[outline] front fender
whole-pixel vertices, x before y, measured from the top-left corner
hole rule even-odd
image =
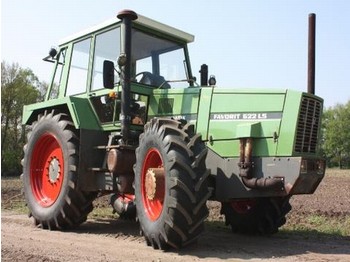
[[[76,129],[82,129],[80,128],[96,130],[101,129],[100,124],[92,107],[88,99],[87,98],[71,97],[66,97],[64,98],[56,99],[37,103],[29,105],[23,106],[22,123],[24,125],[29,125],[37,119],[37,116],[47,110],[57,109],[59,111],[65,112],[70,115]]]

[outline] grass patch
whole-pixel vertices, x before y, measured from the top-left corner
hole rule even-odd
[[[107,218],[114,219],[118,218],[118,215],[112,213],[112,207],[95,207],[92,212],[88,215],[88,218],[92,219],[103,218]]]
[[[88,218],[92,219],[103,218],[114,219],[118,218],[118,216],[115,212],[115,214],[112,213],[113,209],[111,205],[110,204],[110,197],[109,195],[105,195],[97,198],[93,201],[94,210],[88,215]]]
[[[280,228],[278,235],[289,237],[287,236],[300,237],[306,239],[346,239],[350,240],[350,215],[336,216],[331,217],[324,215],[302,215],[297,219],[287,219],[287,223]],[[226,231],[230,230],[230,227],[225,225],[224,221],[206,221],[205,223],[207,228],[211,228],[218,231]]]
[[[12,200],[12,201],[4,203],[1,203],[1,210],[8,210],[13,211],[19,214],[27,214],[29,211],[26,205],[24,200]]]
[[[18,178],[20,177],[13,177],[9,178],[2,178],[1,181],[1,210],[9,210],[13,211],[17,213],[24,214],[28,213],[28,210],[25,203],[23,190],[23,186],[22,181]]]
[[[301,234],[307,236],[321,237],[322,236],[327,236],[350,237],[350,215],[338,216],[314,215],[306,215],[297,222],[289,222],[281,228],[281,232],[288,233],[296,233]]]

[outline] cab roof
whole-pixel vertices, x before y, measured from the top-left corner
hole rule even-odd
[[[186,42],[186,43],[190,43],[194,41],[194,35],[190,34],[178,29],[159,22],[144,16],[138,14],[138,18],[132,22],[165,34],[182,40]],[[60,41],[58,45],[63,45],[74,41],[86,36],[90,35],[103,29],[117,24],[122,21],[116,17],[111,19],[110,19],[72,35],[65,38]]]

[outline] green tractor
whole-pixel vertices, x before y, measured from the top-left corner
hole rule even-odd
[[[310,92],[300,92],[289,90],[226,89],[216,87],[215,76],[208,77],[208,67],[202,64],[199,85],[192,73],[187,44],[193,42],[194,36],[137,14],[129,10],[123,10],[113,19],[62,41],[58,50],[52,48],[45,60],[54,64],[53,76],[44,102],[24,106],[22,124],[31,126],[24,149],[23,170],[24,192],[29,211],[37,226],[51,230],[72,228],[84,222],[93,208],[93,202],[97,197],[108,194],[114,211],[121,217],[137,220],[148,245],[161,249],[182,247],[196,240],[204,228],[204,222],[208,215],[207,200],[219,201],[222,205],[221,212],[234,232],[256,234],[274,234],[285,222],[285,216],[291,209],[289,202],[291,196],[297,194],[312,194],[324,176],[325,169],[324,162],[318,151],[323,100]]]

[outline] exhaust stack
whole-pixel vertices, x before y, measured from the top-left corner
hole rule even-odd
[[[125,38],[121,47],[121,53],[126,58],[122,64],[121,69],[121,84],[122,88],[121,105],[121,129],[122,137],[124,144],[127,144],[130,135],[130,131],[129,131],[131,119],[130,112],[130,89],[131,59],[131,39],[132,21],[137,19],[138,17],[136,13],[130,10],[123,10],[116,15],[122,22],[121,26],[122,36]]]
[[[314,13],[310,13],[312,14],[309,14],[308,41],[308,78],[307,89],[308,93],[315,94],[315,40],[316,16]]]

